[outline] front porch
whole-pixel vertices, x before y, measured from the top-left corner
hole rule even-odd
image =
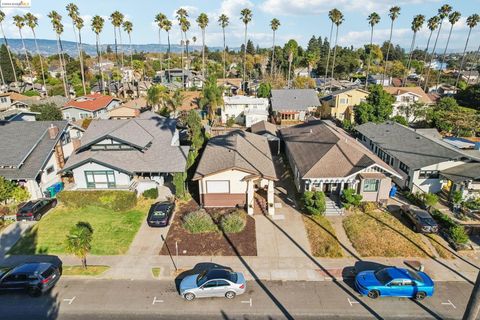
[[[256,176],[248,176],[243,179],[247,182],[247,203],[246,201],[247,213],[252,216],[254,213],[261,214],[267,214],[274,217],[275,211],[275,204],[274,185],[274,181],[263,178]]]

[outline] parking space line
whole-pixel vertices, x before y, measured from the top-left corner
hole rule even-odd
[[[248,299],[250,300],[245,301],[241,301],[241,303],[246,303],[250,305],[251,308],[252,306],[252,298]]]
[[[351,307],[354,305],[352,304],[359,304],[359,302],[357,301],[351,301],[348,297],[347,299]]]
[[[440,304],[445,305],[449,305],[452,306],[455,310],[456,308],[456,307],[450,300],[446,300],[449,302],[443,302]]]
[[[161,300],[158,300],[157,297],[154,297],[152,304],[153,305],[156,303],[162,303],[165,301]]]
[[[76,297],[75,295],[73,298],[69,299],[64,298],[63,300],[64,302],[68,302],[69,305],[71,305],[75,299]]]

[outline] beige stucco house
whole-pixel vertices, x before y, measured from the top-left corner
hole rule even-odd
[[[348,88],[333,92],[329,95],[322,98],[321,101],[322,104],[321,109],[321,114],[322,118],[333,118],[342,121],[346,119],[351,120],[349,121],[354,122],[354,115],[353,108],[361,102],[365,101],[370,92],[359,88]]]

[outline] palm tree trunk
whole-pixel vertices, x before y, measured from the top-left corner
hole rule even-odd
[[[415,43],[416,36],[416,32],[414,32],[412,40],[410,49],[408,62],[407,65],[407,69],[402,82],[402,87],[405,87],[406,84],[407,74],[409,71],[411,66],[411,62],[413,54],[413,50]],[[408,117],[407,120],[409,119]]]
[[[462,58],[455,83],[455,88],[456,86],[457,88],[460,77],[460,74],[461,70],[462,70],[466,55],[466,51],[468,46],[469,41],[472,29],[473,28],[470,28],[468,34],[463,52],[462,57]],[[479,48],[480,50],[480,47]]]
[[[184,49],[185,43],[183,39],[184,38],[183,33],[182,31],[181,34],[181,42],[182,46],[181,57],[181,68],[183,71],[184,67]]]
[[[433,29],[430,33],[430,34],[427,41],[427,45],[425,51],[422,67],[421,65],[420,76],[421,77],[422,77],[425,66],[427,62],[428,54],[429,45],[431,40],[431,38],[433,34]]]
[[[245,24],[244,35],[244,53],[243,70],[243,82],[247,81],[246,80],[246,58],[247,40],[247,24]]]
[[[273,30],[273,36],[272,53],[271,69],[270,74],[271,72],[271,77],[273,78],[274,71],[275,57],[275,30]]]
[[[130,54],[130,60],[131,64],[130,65],[132,68],[133,70],[133,51],[132,46],[131,35],[132,34],[128,33],[129,40]]]
[[[97,59],[99,66],[101,78],[101,82],[102,92],[104,96],[105,94],[105,87],[103,71],[103,67],[102,63],[101,52],[99,48],[99,44],[100,40],[99,39],[99,35],[97,35],[96,38],[97,55]]]
[[[36,33],[34,29],[32,29],[32,31],[34,38],[37,53],[39,56],[39,57],[41,69],[43,84],[44,88],[45,88],[46,95],[48,98],[48,92],[46,84],[45,74],[43,65],[43,61],[39,48],[37,40]]]
[[[202,31],[202,75],[204,79],[205,77],[205,28],[203,28]]]
[[[424,86],[424,91],[426,92],[427,90],[430,73],[431,69],[431,65],[435,51],[438,40],[442,27],[443,21],[441,21],[439,27],[434,44],[431,55],[429,61],[429,68],[427,69],[427,73]]]
[[[435,84],[439,84],[440,80],[440,76],[443,70],[443,65],[445,61],[446,54],[449,44],[449,43],[451,36],[453,28],[454,25],[452,24],[450,29],[445,48],[441,61],[439,73],[438,72],[437,78]]]
[[[371,55],[373,43],[373,25],[371,28],[370,49],[369,47],[369,49],[368,62],[366,75],[365,82],[365,90],[367,89],[368,85],[368,79],[370,67],[371,59]],[[383,87],[383,82],[382,85]]]
[[[336,30],[335,45],[334,49],[332,65],[331,77],[333,78],[334,77],[334,73],[335,63],[337,47],[338,35],[338,31],[339,27],[337,25]]]
[[[190,70],[190,66],[189,53],[189,42],[187,37],[187,33],[185,31],[185,40],[186,56],[186,62],[187,70]]]
[[[167,67],[170,71],[170,64],[171,56],[170,51],[171,53],[170,42],[169,31],[167,31],[167,35],[168,47],[168,60]],[[167,81],[170,82],[169,78]]]
[[[223,77],[226,84],[226,44],[225,33],[225,29],[224,27],[222,28],[223,32]]]
[[[86,257],[83,257],[81,258],[82,266],[84,269],[87,269],[87,261]]]
[[[117,38],[116,27],[114,27],[114,40],[115,52],[115,56],[117,67],[118,65],[118,55]]]
[[[4,91],[2,90],[7,88],[4,88],[5,84],[5,81],[3,71],[3,69],[0,64],[0,75],[2,82],[2,86],[0,90],[0,92],[2,92]]]
[[[70,93],[69,90],[70,89],[68,86],[67,68],[67,63],[65,57],[63,48],[63,44],[60,36],[59,35],[59,40],[60,52],[63,65],[64,74],[65,82],[67,85],[67,90],[68,94]]]
[[[79,54],[80,66],[81,70],[82,84],[84,95],[86,95],[87,94],[86,89],[86,85],[84,68],[83,57],[83,50],[81,34],[81,30],[78,30],[78,37],[79,41],[78,46]]]
[[[329,46],[327,58],[325,69],[324,82],[324,87],[325,89],[326,80],[328,73],[329,62],[331,53],[331,44],[332,40],[333,30],[334,23],[332,21],[331,25],[329,41]]]
[[[23,50],[26,58],[27,66],[29,70],[30,75],[30,79],[32,83],[32,91],[34,87],[34,85],[33,74],[29,59],[28,54],[28,52],[26,48],[23,36],[23,34],[20,28],[19,27],[19,32],[21,39]]]
[[[479,64],[478,57],[480,54],[480,44],[476,52],[474,60],[476,60],[475,66],[477,67],[474,69],[478,69]],[[478,84],[480,80],[480,75],[476,80],[476,84]],[[471,71],[473,70],[470,70],[469,77],[471,76]]]
[[[121,64],[122,70],[124,67],[124,58],[123,45],[121,29],[119,26],[118,31],[119,38],[120,44],[120,52]]]
[[[158,32],[159,46],[159,53],[160,67],[160,71],[162,71],[162,61],[161,44],[161,30],[162,29],[158,28]]]
[[[62,71],[62,80],[64,88],[64,93],[66,98],[68,98],[69,97],[67,89],[67,85],[65,80],[63,63],[62,60],[61,55],[60,42],[60,38],[58,34],[57,35],[57,47],[59,58],[60,67]]]
[[[387,73],[387,66],[389,55],[390,50],[391,46],[391,42],[393,30],[394,20],[391,20],[391,25],[389,38],[387,52],[386,56],[385,61],[384,71],[382,77],[382,83],[384,83],[384,80]]]
[[[15,86],[19,85],[18,84],[18,82],[15,68],[13,60],[11,53],[6,36],[5,35],[3,28],[3,24],[0,23],[0,29],[1,29],[4,40],[7,50],[13,73],[15,82]]]

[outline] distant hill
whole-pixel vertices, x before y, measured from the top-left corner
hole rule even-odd
[[[149,53],[167,52],[168,45],[164,44],[161,45],[157,44],[132,44],[132,50],[139,52],[151,52]],[[42,55],[52,55],[57,53],[57,44],[56,40],[38,39],[39,49]],[[68,41],[62,41],[63,48],[65,52],[72,56],[77,56],[77,51],[76,42]],[[20,39],[6,39],[14,52],[21,52],[22,48],[22,43]],[[89,44],[83,44],[84,51],[89,55],[96,55],[96,46]],[[27,50],[32,52],[36,51],[34,39],[24,39]],[[176,44],[171,44],[171,51],[179,53],[182,47]],[[104,53],[108,45],[114,50],[114,44],[103,44],[101,47]],[[201,50],[201,46],[194,46],[190,45],[188,50]],[[223,48],[217,47],[209,47],[209,50],[214,51],[219,50],[223,50]],[[123,45],[125,52],[129,52],[129,47],[128,43]],[[4,42],[1,40],[0,44]]]

